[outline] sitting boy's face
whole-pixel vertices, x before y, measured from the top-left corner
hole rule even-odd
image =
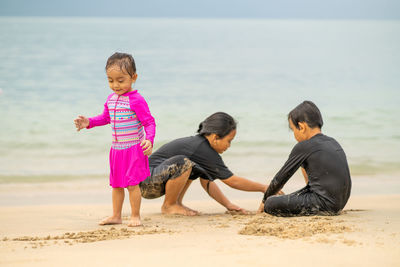
[[[303,141],[308,139],[306,134],[307,130],[306,128],[309,128],[307,124],[308,123],[303,122],[299,122],[298,125],[299,125],[299,129],[294,125],[291,119],[289,119],[289,126],[290,128],[293,132],[295,139],[299,142]]]
[[[315,135],[319,133],[321,133],[321,129],[319,127],[311,128],[310,127],[306,122],[299,122],[298,124],[299,128],[297,128],[294,124],[290,118],[289,120],[289,126],[292,131],[293,131],[295,139],[299,142],[301,142],[309,139]]]

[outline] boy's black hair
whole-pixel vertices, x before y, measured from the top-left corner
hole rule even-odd
[[[323,124],[323,121],[322,116],[319,109],[318,108],[313,102],[309,101],[304,101],[293,109],[288,115],[288,120],[291,120],[295,127],[298,129],[300,128],[298,123],[301,122],[305,122],[310,128],[314,128],[317,127],[322,128]]]
[[[222,138],[228,135],[231,131],[236,129],[237,123],[234,119],[233,117],[226,113],[222,112],[216,112],[208,117],[202,122],[200,123],[198,131],[199,135],[206,136],[214,133],[220,138]]]
[[[121,53],[117,52],[108,58],[105,68],[107,72],[107,69],[112,66],[117,66],[123,71],[132,76],[136,73],[136,67],[135,62],[132,56],[132,55],[125,53]]]

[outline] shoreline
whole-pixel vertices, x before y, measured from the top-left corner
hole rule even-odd
[[[85,179],[76,179],[65,181],[51,181],[27,183],[0,183],[0,207],[31,205],[29,206],[42,205],[46,205],[50,201],[54,204],[60,205],[79,204],[85,205],[92,204],[111,204],[111,188],[108,184],[108,176],[101,178],[97,178],[89,177]],[[395,195],[400,194],[400,174],[380,175],[374,175],[352,176],[352,189],[351,196],[368,195],[368,196],[379,195]],[[230,188],[217,179],[217,184],[224,193],[230,199],[238,200],[255,199],[262,199],[262,193],[256,192],[246,192],[237,190]],[[202,188],[196,179],[186,193],[184,200],[191,201],[207,201],[211,199]],[[305,186],[304,179],[300,173],[297,171],[284,187],[283,190],[286,194],[296,191]],[[264,184],[268,180],[263,177],[254,177],[253,180]],[[142,199],[144,203],[162,202],[162,198],[150,200]],[[125,201],[125,205],[129,204]]]

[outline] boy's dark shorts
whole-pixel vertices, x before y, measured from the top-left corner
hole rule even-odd
[[[317,194],[311,191],[308,185],[307,186],[297,191],[287,195],[277,195],[269,197],[265,202],[264,207],[264,211],[272,215],[285,217],[296,216],[326,215],[337,215],[340,211],[330,207],[319,198]]]
[[[193,167],[193,162],[189,160],[186,156],[181,155],[177,155],[170,158],[166,160],[159,165],[155,167],[150,167],[151,176],[146,179],[139,184],[141,191],[141,196],[147,199],[152,199],[160,197],[165,194],[165,186],[168,180],[177,178],[177,177],[181,176],[184,172]]]

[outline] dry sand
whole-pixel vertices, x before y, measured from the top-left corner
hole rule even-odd
[[[321,216],[286,218],[275,217],[264,214],[241,215],[227,214],[222,207],[210,200],[186,202],[187,205],[202,212],[200,216],[193,217],[173,216],[164,216],[159,213],[160,201],[146,202],[142,204],[142,215],[143,227],[133,228],[127,227],[129,206],[124,206],[124,224],[115,226],[98,226],[97,222],[110,212],[110,205],[39,205],[11,207],[0,207],[0,266],[131,266],[139,264],[146,266],[336,266],[400,266],[400,195],[390,196],[353,196],[341,216]],[[250,210],[255,210],[258,205],[258,200],[238,200],[237,203]]]

